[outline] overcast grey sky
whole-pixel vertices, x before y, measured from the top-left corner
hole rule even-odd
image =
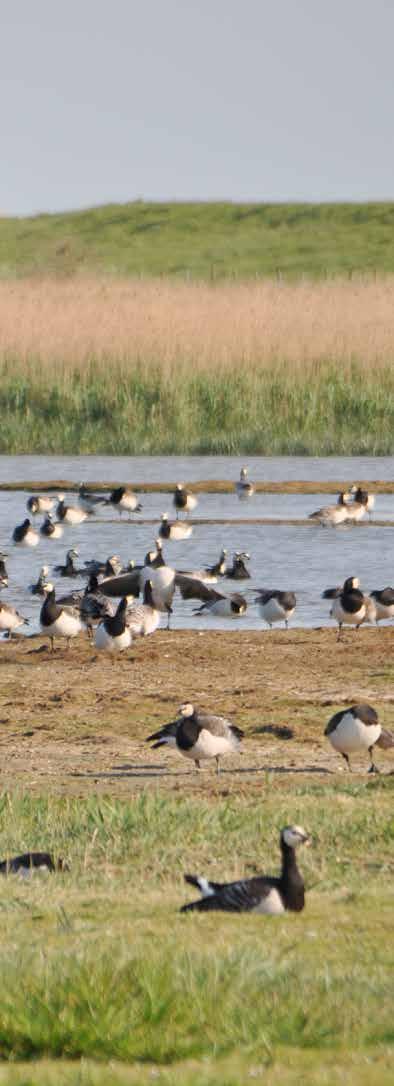
[[[394,85],[393,80],[394,0],[85,0],[1,0],[1,133],[0,214],[55,210],[134,199],[351,200],[394,198]]]

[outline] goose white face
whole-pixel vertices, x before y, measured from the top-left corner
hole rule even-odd
[[[352,579],[352,585],[353,589],[358,589],[360,586],[360,582],[359,578],[355,577],[353,578]]]
[[[285,827],[282,833],[282,837],[285,844],[290,847],[294,848],[303,843],[307,843],[309,840],[309,836],[302,827],[296,825],[294,826]]]
[[[165,513],[161,514],[161,520],[164,522],[168,521],[168,513]]]
[[[192,716],[194,711],[194,708],[192,703],[188,702],[181,704],[179,712],[181,716],[186,717]]]
[[[60,493],[57,495],[59,502],[63,502],[65,497],[64,493]]]

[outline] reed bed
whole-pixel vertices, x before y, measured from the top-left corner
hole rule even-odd
[[[393,448],[394,398],[394,276],[377,282],[368,279],[289,283],[257,282],[208,284],[158,280],[148,281],[79,278],[71,280],[0,281],[0,342],[1,404],[6,418],[0,441],[0,451],[139,453],[205,452],[264,453],[391,453]]]

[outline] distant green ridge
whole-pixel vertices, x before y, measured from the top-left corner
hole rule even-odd
[[[356,273],[385,274],[394,272],[394,203],[327,204],[148,203],[137,201],[123,205],[116,204],[61,214],[44,214],[28,218],[0,218],[0,276],[55,275],[73,275],[79,272],[133,276],[176,276],[196,279],[245,278],[259,276],[295,278],[304,275],[315,278]]]

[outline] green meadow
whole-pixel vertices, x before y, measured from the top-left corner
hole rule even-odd
[[[85,1084],[162,1082],[171,1086],[220,1084],[239,1086],[252,1079],[272,1086],[300,1082],[387,1086],[391,1082],[394,1034],[392,996],[393,844],[392,779],[346,779],[330,783],[296,783],[289,777],[278,785],[267,775],[261,780],[261,802],[243,797],[172,798],[145,792],[127,802],[109,798],[33,798],[18,794],[2,795],[0,809],[0,846],[2,856],[26,849],[47,847],[69,860],[70,872],[24,880],[11,876],[1,884],[0,956],[2,979],[0,1002],[0,1058],[0,1084]],[[277,918],[215,914],[180,916],[179,907],[194,894],[181,878],[186,870],[224,878],[278,869],[278,830],[290,821],[300,823],[313,835],[313,845],[298,854],[308,893],[305,913]]]

